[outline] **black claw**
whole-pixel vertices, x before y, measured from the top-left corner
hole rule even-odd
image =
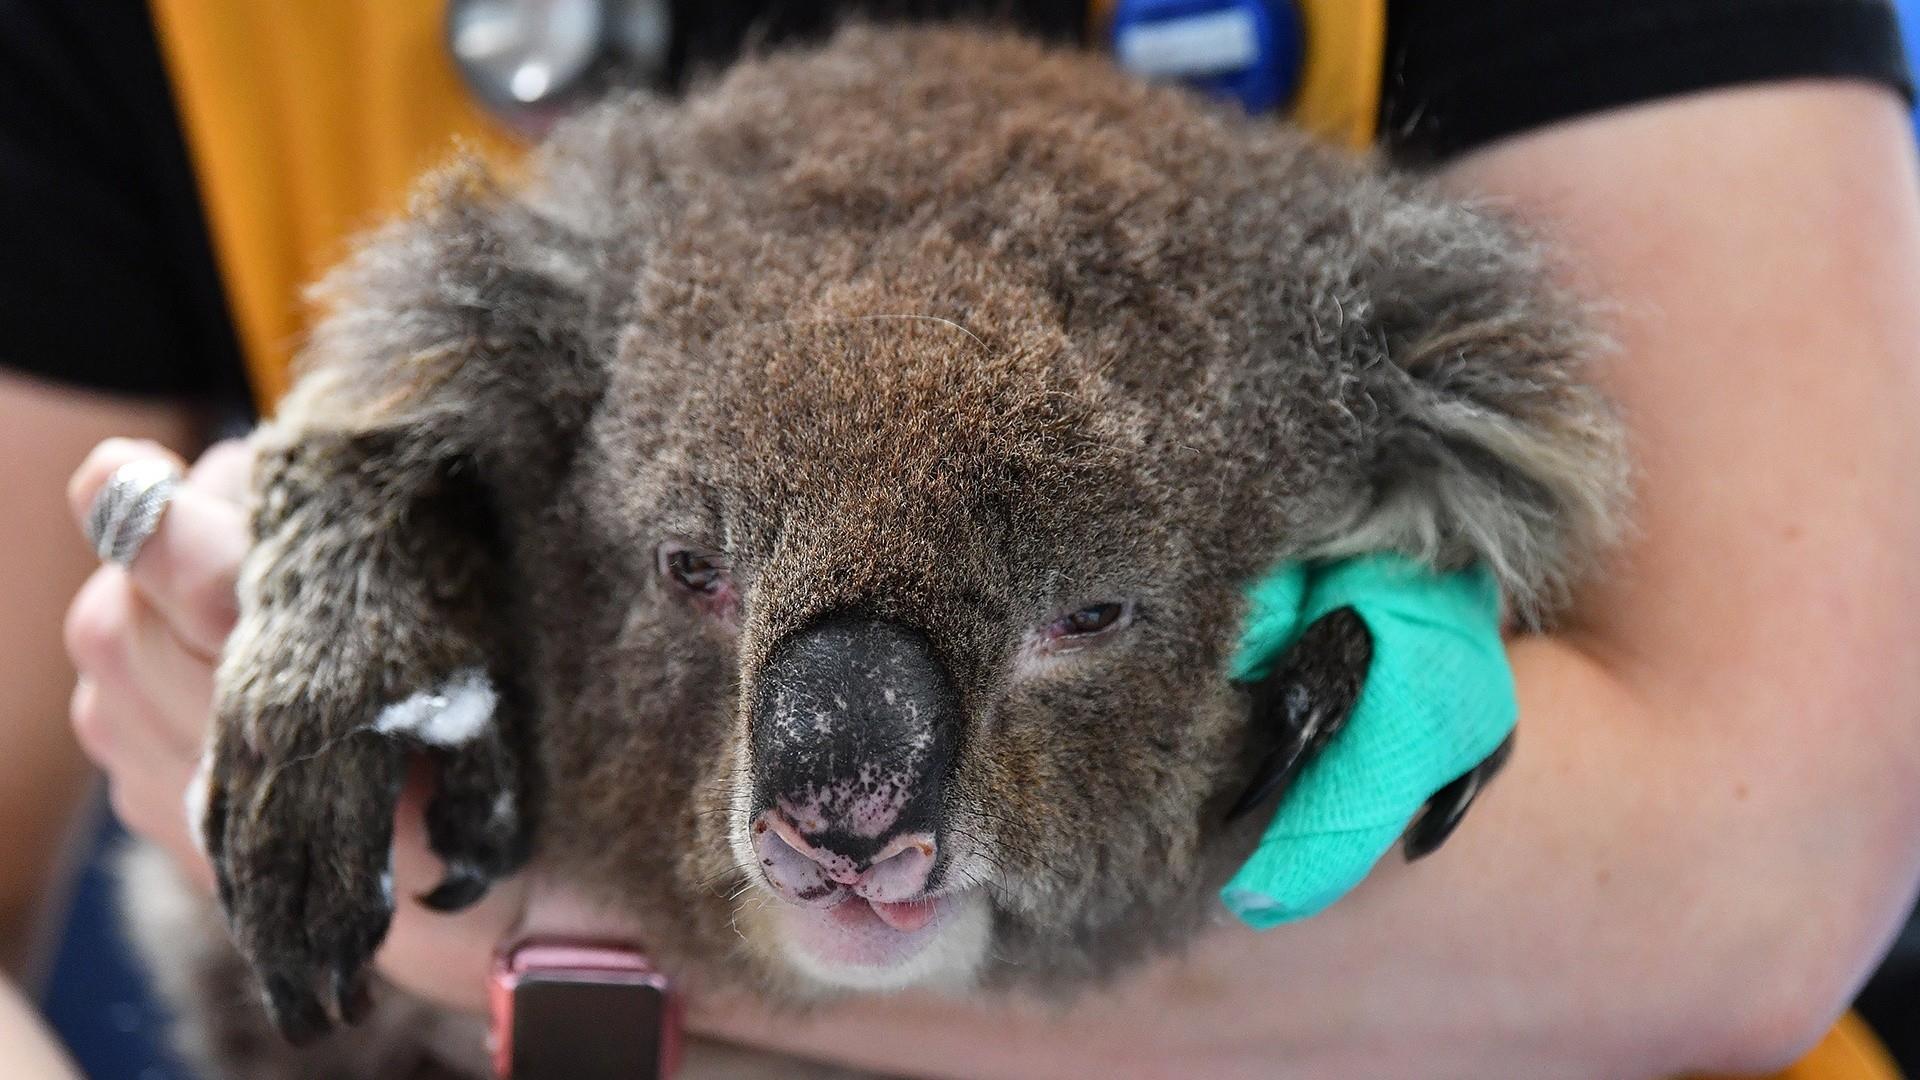
[[[235,889],[230,875],[227,870],[224,859],[215,858],[212,863],[215,875],[216,893],[222,911],[230,913],[235,909]]]
[[[1233,821],[1259,807],[1292,782],[1302,767],[1342,729],[1359,697],[1372,657],[1372,636],[1355,609],[1344,606],[1326,614],[1307,627],[1274,674],[1254,688],[1253,714],[1258,736],[1276,739],[1275,746],[1261,759],[1248,786],[1227,813],[1227,821]]]
[[[279,973],[265,976],[266,1003],[273,1022],[286,1040],[296,1046],[308,1045],[324,1035],[331,1029],[331,1022],[321,1004],[308,985]]]
[[[1512,753],[1513,738],[1511,734],[1483,762],[1436,793],[1413,823],[1407,829],[1403,839],[1403,856],[1406,862],[1416,861],[1438,850],[1453,833],[1480,792],[1502,768]]]
[[[226,787],[213,778],[209,778],[205,814],[202,821],[190,823],[195,829],[200,831],[209,859],[217,865],[222,861],[224,855],[228,802]]]
[[[340,968],[335,970],[333,977],[333,988],[336,1010],[342,1023],[348,1025],[355,1025],[365,1019],[373,1006],[369,979],[364,968],[349,969]]]
[[[446,914],[466,909],[481,900],[491,887],[493,879],[479,868],[460,862],[448,864],[446,875],[434,889],[416,898],[421,905]]]
[[[332,962],[325,967],[333,1011],[343,1025],[353,1025],[363,1019],[372,1005],[367,964],[383,939],[391,922],[391,909],[383,904],[351,918],[344,933],[334,947]]]
[[[1264,759],[1256,769],[1254,780],[1227,812],[1226,819],[1232,821],[1239,819],[1263,803],[1282,787],[1291,782],[1307,755],[1308,744],[1301,742],[1277,750]]]

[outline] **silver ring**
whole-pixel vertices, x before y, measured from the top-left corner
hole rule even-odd
[[[172,463],[160,458],[147,458],[126,463],[115,470],[92,502],[86,524],[86,537],[101,560],[124,566],[130,565],[146,541],[155,531],[177,487],[181,475]]]

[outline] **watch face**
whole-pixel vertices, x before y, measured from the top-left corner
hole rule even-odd
[[[510,1076],[515,1080],[651,1080],[664,1076],[669,1015],[667,995],[661,987],[627,980],[599,981],[578,974],[554,975],[523,973],[513,991]]]

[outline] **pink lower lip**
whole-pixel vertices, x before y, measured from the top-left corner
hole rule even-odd
[[[948,904],[940,897],[901,903],[876,903],[857,896],[850,896],[827,908],[810,908],[787,904],[776,905],[791,944],[819,960],[838,966],[885,969],[901,964],[918,954],[937,934]]]
[[[884,923],[899,932],[910,933],[922,929],[935,917],[937,901],[932,899],[922,899],[917,901],[890,903],[867,901],[873,912]]]

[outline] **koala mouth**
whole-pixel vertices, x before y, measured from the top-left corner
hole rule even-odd
[[[836,913],[863,903],[879,921],[894,930],[904,934],[911,933],[924,929],[937,917],[939,898],[933,898],[902,902],[887,902],[867,900],[855,897],[850,897],[829,910]],[[852,917],[858,917],[858,913],[854,912]]]
[[[978,891],[971,889],[908,902],[876,902],[851,894],[826,907],[807,907],[785,902],[773,903],[772,919],[783,956],[794,969],[827,987],[882,992],[914,986],[965,985],[986,951],[989,922],[987,906]]]
[[[884,848],[870,864],[856,871],[812,844],[777,812],[761,816],[754,843],[768,889],[778,900],[767,907],[784,956],[801,971],[828,985],[862,989],[882,989],[924,983],[955,974],[955,961],[974,951],[968,942],[984,936],[986,906],[976,889],[927,890],[932,843],[909,835]]]
[[[879,969],[895,967],[913,959],[937,936],[959,897],[952,896],[894,903],[873,901],[850,894],[829,907],[805,907],[782,903],[779,919],[788,948],[804,951],[817,961],[831,966]]]

